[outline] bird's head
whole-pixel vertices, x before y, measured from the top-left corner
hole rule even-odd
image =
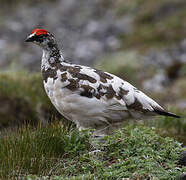
[[[56,42],[55,38],[54,37],[51,33],[44,29],[34,29],[31,34],[27,37],[25,41],[28,42],[32,42],[38,45],[44,49],[49,49],[57,45]]]

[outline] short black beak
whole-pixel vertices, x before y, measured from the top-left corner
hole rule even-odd
[[[26,42],[33,42],[35,40],[35,36],[28,36],[25,41]]]
[[[26,42],[30,42],[30,40],[28,38],[24,41]]]
[[[27,37],[25,41],[26,42],[32,42],[31,38]]]

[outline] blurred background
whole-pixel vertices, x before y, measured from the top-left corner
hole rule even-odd
[[[4,132],[8,129],[17,127],[28,122],[34,125],[40,122],[45,123],[62,118],[50,103],[43,90],[40,72],[40,63],[42,52],[40,48],[24,42],[25,38],[35,28],[43,28],[48,30],[55,35],[66,59],[74,63],[78,63],[95,67],[113,73],[135,85],[169,110],[182,116],[181,119],[158,117],[148,121],[141,121],[146,125],[151,126],[155,126],[160,134],[164,136],[172,136],[186,145],[186,39],[186,0],[180,0],[117,0],[47,0],[0,0],[0,78],[0,130]]]

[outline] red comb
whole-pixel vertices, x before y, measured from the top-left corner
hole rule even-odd
[[[49,32],[47,30],[43,29],[35,29],[31,32],[33,33],[31,34],[36,33],[36,35],[47,34]]]

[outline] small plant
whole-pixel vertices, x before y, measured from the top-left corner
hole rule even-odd
[[[40,126],[34,129],[30,127],[24,128],[16,132],[11,133],[4,138],[0,138],[0,160],[1,164],[0,169],[0,179],[16,179],[26,178],[30,180],[39,178],[48,179],[120,179],[124,178],[143,179],[173,179],[178,176],[183,172],[186,171],[186,167],[182,167],[178,164],[178,160],[180,152],[183,151],[181,144],[170,138],[163,138],[155,133],[155,129],[141,126],[128,126],[118,131],[113,136],[106,136],[103,143],[97,142],[96,147],[103,150],[95,154],[89,153],[95,149],[91,144],[92,140],[91,133],[83,132],[80,133],[75,129],[71,127],[65,127],[58,123],[57,123],[46,126],[47,127]]]
[[[155,129],[151,129],[146,127],[140,126],[134,127],[128,126],[123,129],[119,131],[113,136],[109,136],[105,137],[105,143],[98,143],[98,148],[103,149],[104,145],[104,150],[100,153],[95,156],[91,156],[90,154],[85,154],[81,156],[74,158],[75,162],[70,160],[66,161],[66,164],[63,164],[61,168],[61,179],[69,177],[82,177],[83,175],[87,176],[91,179],[120,179],[124,178],[141,179],[173,179],[179,175],[183,172],[186,171],[186,167],[181,167],[177,165],[179,154],[182,150],[181,144],[177,142],[170,138],[163,138],[155,133]]]

